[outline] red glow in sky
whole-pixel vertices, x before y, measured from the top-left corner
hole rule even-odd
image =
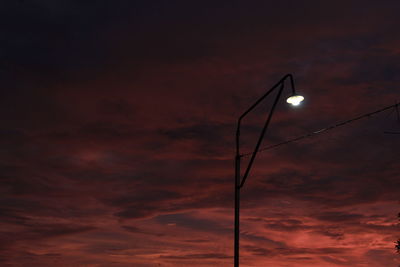
[[[233,231],[234,137],[237,117],[286,73],[293,73],[298,91],[307,98],[301,106],[293,109],[284,103],[289,91],[284,92],[262,146],[274,144],[395,103],[400,100],[400,42],[398,12],[400,4],[396,1],[321,1],[122,1],[95,1],[6,0],[1,3],[2,37],[0,56],[1,98],[0,155],[1,173],[0,266],[133,266],[137,267],[168,266],[233,266]],[[399,212],[399,135],[387,135],[385,131],[400,131],[395,110],[388,111],[316,137],[260,153],[242,192],[241,229],[241,266],[317,267],[397,267],[400,261],[393,244],[400,236],[396,217]],[[271,103],[267,102],[244,122],[242,149],[250,151]]]

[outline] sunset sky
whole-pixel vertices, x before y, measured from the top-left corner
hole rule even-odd
[[[287,73],[293,73],[298,92],[306,97],[304,103],[293,109],[284,102],[291,90],[284,91],[262,146],[272,145],[396,103],[400,101],[400,2],[387,0],[224,1],[126,0],[2,0],[0,4],[1,35],[0,52],[0,266],[81,267],[126,267],[233,266],[234,138],[237,118],[259,97]],[[317,136],[260,153],[242,191],[241,202],[241,266],[302,267],[397,267],[400,263],[400,255],[396,254],[394,243],[400,236],[397,215],[400,211],[400,135],[384,133],[400,131],[400,125],[394,108]],[[247,153],[253,147],[271,103],[269,99],[244,122],[242,150]]]

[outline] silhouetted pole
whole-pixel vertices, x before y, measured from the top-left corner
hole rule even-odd
[[[291,74],[287,74],[249,108],[239,117],[237,125],[236,136],[236,145],[235,168],[235,200],[234,205],[235,209],[234,216],[234,267],[239,267],[239,247],[240,225],[240,190],[243,186],[248,176],[260,146],[272,117],[285,85],[284,83],[286,79],[290,80],[292,91],[292,96],[288,98],[287,102],[297,106],[304,98],[296,94],[293,77]],[[280,88],[268,115],[255,147],[243,176],[241,178],[241,158],[244,156],[240,154],[240,128],[242,119],[258,105],[272,92],[277,88]]]

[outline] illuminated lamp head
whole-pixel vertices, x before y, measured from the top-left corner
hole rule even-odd
[[[294,94],[293,95],[288,98],[287,98],[286,102],[294,106],[298,106],[304,99],[304,97],[300,95]]]

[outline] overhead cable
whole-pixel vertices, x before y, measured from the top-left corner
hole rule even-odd
[[[319,130],[299,136],[295,138],[289,139],[285,141],[279,143],[264,147],[258,150],[258,152],[260,152],[272,149],[280,146],[299,141],[303,139],[309,138],[314,136],[334,129],[354,122],[364,118],[366,118],[382,112],[393,108],[396,109],[397,114],[399,114],[398,111],[398,107],[400,103],[396,103],[396,104],[391,105],[372,112],[367,113],[351,119],[338,123],[328,127],[323,128]],[[241,155],[241,157],[246,157],[251,155],[254,153],[246,153]]]

